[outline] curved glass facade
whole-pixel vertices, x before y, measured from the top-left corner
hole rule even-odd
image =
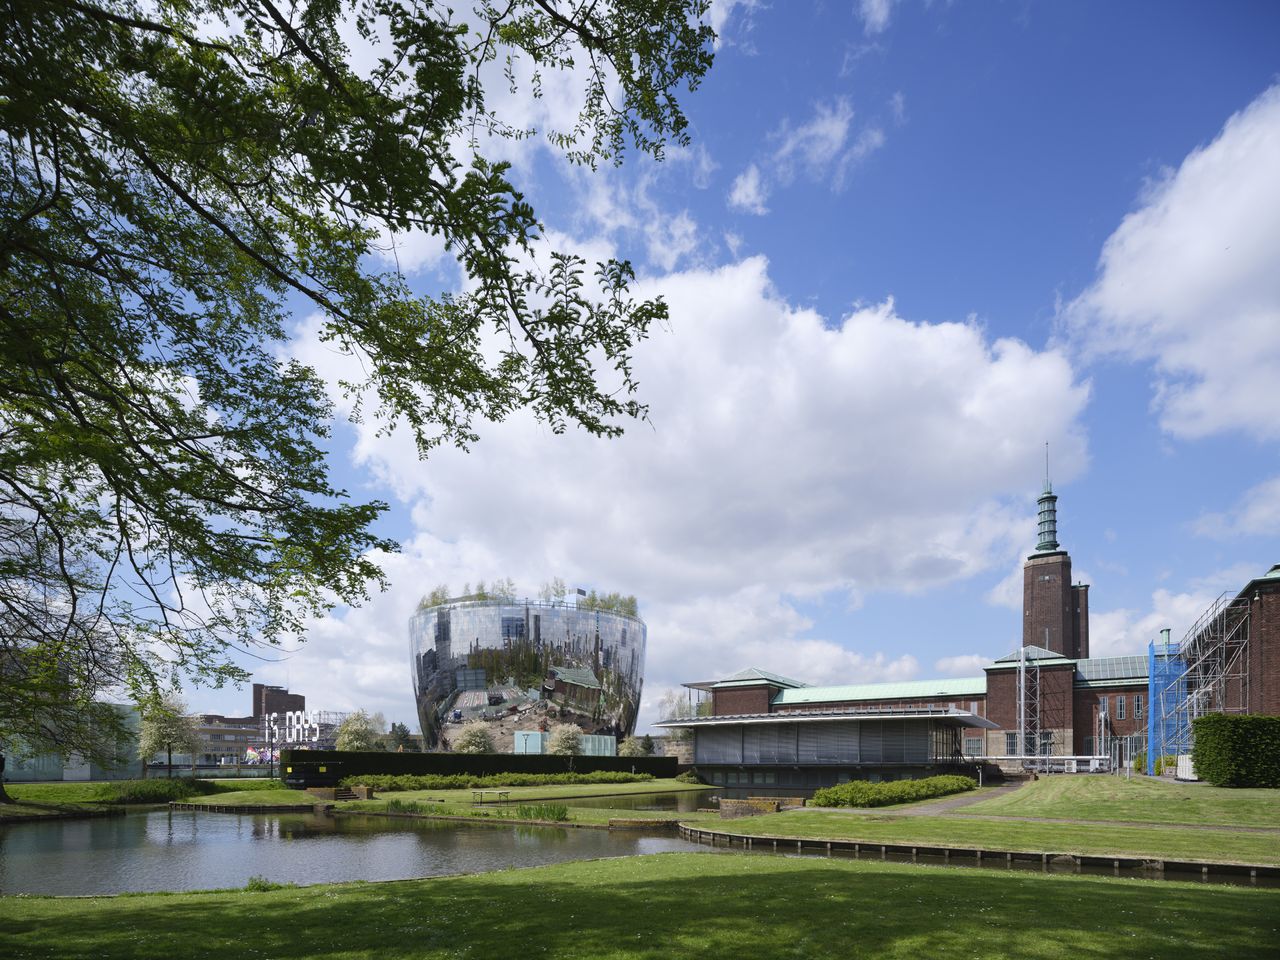
[[[458,600],[420,609],[410,621],[413,684],[422,733],[429,749],[449,749],[450,736],[464,723],[480,719],[490,724],[497,751],[512,752],[515,732],[545,730],[556,723],[573,722],[586,733],[625,737],[634,732],[643,679],[646,627],[642,620],[621,613],[583,608],[563,602],[484,600]]]

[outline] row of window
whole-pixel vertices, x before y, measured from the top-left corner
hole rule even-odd
[[[1126,695],[1117,695],[1110,698],[1104,696],[1099,700],[1101,712],[1109,713],[1115,720],[1126,720]],[[1144,707],[1143,696],[1135,694],[1131,696],[1132,704],[1133,718],[1140,721],[1143,717],[1143,711]],[[1112,701],[1109,710],[1108,706],[1108,698]]]

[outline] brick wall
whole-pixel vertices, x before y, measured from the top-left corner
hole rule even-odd
[[[712,713],[717,716],[768,713],[771,700],[779,688],[764,685],[757,687],[747,687],[724,689],[713,689],[712,694]]]
[[[1251,612],[1248,673],[1249,679],[1248,698],[1250,713],[1280,715],[1280,583],[1265,583],[1254,588],[1255,600],[1251,599]]]
[[[1067,552],[1055,553],[1030,557],[1024,565],[1024,605],[1023,646],[1032,645],[1046,648],[1069,657],[1074,647],[1073,631],[1075,605],[1071,583],[1071,561]]]
[[[1098,711],[1103,697],[1108,699],[1108,715],[1110,719],[1109,735],[1118,736],[1142,735],[1146,733],[1149,707],[1147,684],[1120,687],[1098,688],[1079,687],[1074,690],[1074,707],[1075,723],[1073,753],[1084,754],[1084,738],[1096,736]],[[1142,697],[1143,709],[1141,719],[1135,716],[1134,699],[1138,696]],[[1125,719],[1118,718],[1118,697],[1125,697]]]

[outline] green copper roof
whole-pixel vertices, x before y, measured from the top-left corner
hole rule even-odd
[[[872,700],[897,700],[939,697],[962,697],[986,695],[986,677],[973,677],[883,683],[812,687],[780,691],[771,702],[775,705],[785,705],[832,702]]]
[[[743,670],[715,683],[713,687],[734,686],[739,686],[762,683],[767,683],[778,686],[791,688],[806,687],[805,683],[765,671],[754,667]]]
[[[1064,661],[1069,660],[1061,654],[1036,645],[1028,645],[994,661],[995,664],[1017,663],[1020,659],[1020,652],[1025,651],[1027,661],[1044,661],[1059,660]]]
[[[1084,659],[1076,662],[1076,680],[1091,681],[1103,681],[1127,679],[1146,679],[1149,669],[1148,657],[1144,655]]]
[[[583,668],[555,666],[550,669],[555,676],[566,683],[590,689],[601,689],[601,684],[590,670]]]

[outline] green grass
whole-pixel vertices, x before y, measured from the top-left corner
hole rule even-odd
[[[26,960],[196,960],[254,955],[286,960],[433,960],[439,958],[508,956],[514,948],[531,957],[631,960],[860,957],[944,960],[1015,957],[1027,960],[1103,960],[1140,957],[1248,960],[1273,956],[1280,916],[1280,891],[955,868],[935,869],[894,864],[737,855],[677,854],[563,864],[550,867],[430,880],[241,892],[77,899],[0,897],[0,938],[9,956]]]
[[[980,820],[938,816],[902,817],[821,811],[795,811],[729,821],[722,828],[730,833],[798,838],[864,840],[869,842],[910,843],[980,847],[995,850],[1135,856],[1139,857],[1280,864],[1280,842],[1275,834],[1202,830],[1190,827],[1139,827]]]
[[[360,813],[407,813],[420,816],[435,816],[462,817],[484,821],[527,819],[519,815],[520,808],[529,804],[485,804],[479,807],[468,802],[439,803],[415,794],[397,793],[385,799],[339,803],[337,809],[345,812]],[[707,821],[720,821],[717,813],[708,813],[644,810],[580,806],[568,806],[568,823],[606,826],[611,819],[648,819],[665,821],[678,820],[682,822]]]
[[[957,811],[955,815],[994,815],[1179,824],[1205,824],[1280,828],[1280,789],[1242,789],[1218,788],[1205,785],[1172,783],[1141,777],[1130,780],[1109,776],[1057,775],[1043,777],[1011,793],[976,803]]]
[[[303,791],[279,787],[275,789],[257,789],[220,793],[190,798],[190,802],[213,806],[269,806],[310,808],[315,804],[323,801]]]
[[[692,785],[671,779],[622,784],[592,784],[497,788],[486,788],[486,797],[491,801],[496,799],[495,789],[501,789],[509,793],[511,801],[547,800],[607,796],[638,795],[661,793],[694,792],[712,789],[704,785]],[[435,800],[445,802],[460,802],[471,803],[475,791],[468,788],[412,791],[397,791],[394,795],[405,800]]]
[[[31,817],[81,815],[110,811],[119,805],[131,803],[164,803],[171,799],[198,799],[204,801],[231,791],[243,791],[256,794],[260,791],[282,790],[283,786],[279,780],[244,780],[192,781],[179,778],[153,778],[137,781],[58,782],[17,784],[5,784],[6,791],[16,804],[0,804],[0,820]]]

